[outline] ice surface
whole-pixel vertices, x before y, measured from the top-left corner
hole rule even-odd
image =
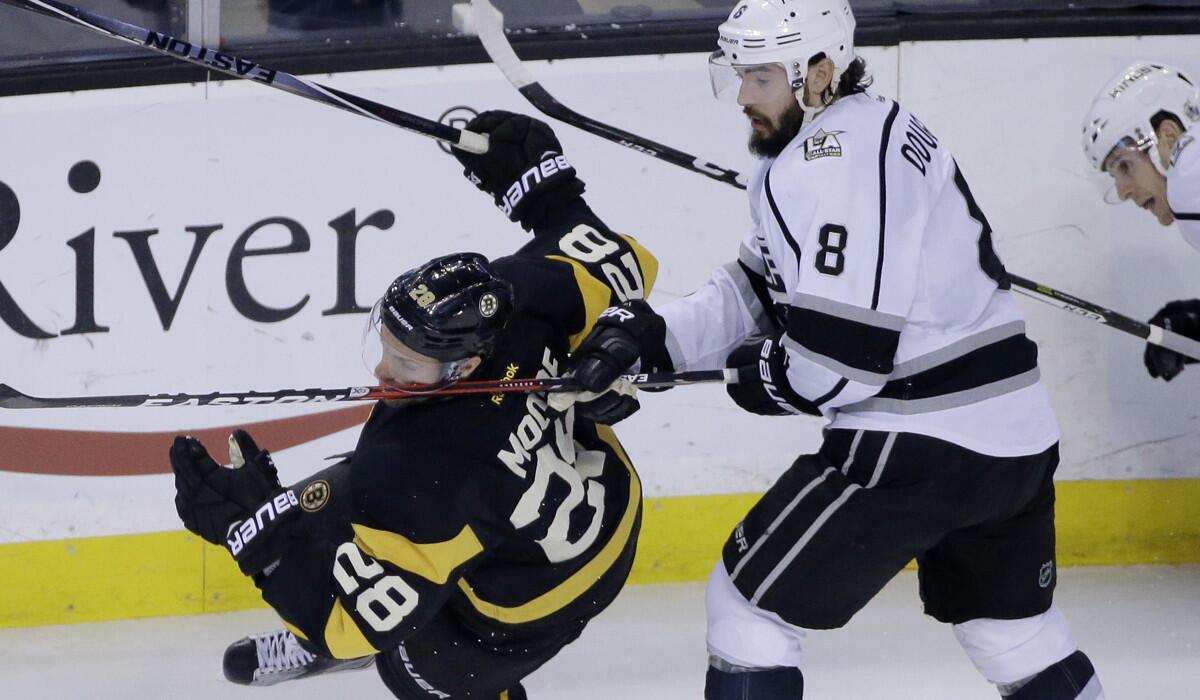
[[[264,688],[245,688],[224,682],[220,673],[221,656],[226,644],[249,633],[277,628],[276,620],[267,609],[251,612],[0,631],[0,698],[140,698],[157,699],[387,698],[388,694],[373,671],[347,672]],[[1200,566],[1184,567],[1083,568],[1062,570],[1057,602],[1071,620],[1080,645],[1095,661],[1110,700],[1181,700],[1200,697]],[[700,700],[705,664],[702,584],[633,586],[573,644],[526,682],[532,700]],[[977,675],[947,628],[921,615],[914,574],[905,571],[844,629],[810,635],[806,668],[806,699],[993,700],[999,696]]]

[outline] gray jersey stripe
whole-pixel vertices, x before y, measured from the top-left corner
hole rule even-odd
[[[735,580],[744,566],[757,552],[784,520],[799,504],[809,493],[826,480],[829,475],[837,470],[833,467],[829,467],[818,477],[809,482],[777,517],[737,565],[730,574],[731,580]]]
[[[908,400],[885,398],[871,398],[841,407],[838,411],[845,413],[877,412],[904,415],[911,415],[951,409],[980,402],[1022,389],[1037,383],[1041,377],[1038,367],[1024,373],[982,386],[962,391],[929,398]]]
[[[882,449],[872,476],[866,487],[868,489],[873,488],[877,485],[882,475],[885,466],[897,437],[897,432],[889,432]]]
[[[682,371],[686,369],[685,356],[681,345],[676,337],[668,326],[665,333],[664,344],[670,357],[676,371]]]
[[[731,262],[723,266],[725,270],[732,280],[740,296],[747,307],[754,321],[756,329],[761,332],[768,332],[772,327],[772,323],[758,296],[755,292],[750,279],[740,265],[736,262]]]
[[[759,586],[750,600],[751,604],[757,606],[763,596],[831,516],[848,500],[853,493],[863,488],[857,484],[851,484],[844,491],[840,497],[828,506],[812,524]]]
[[[797,308],[815,311],[829,315],[863,324],[898,332],[904,329],[906,322],[905,317],[886,313],[836,301],[822,297],[797,292],[791,297],[790,304]]]
[[[782,339],[784,347],[821,366],[845,378],[870,386],[881,386],[886,383],[889,375],[861,370],[842,363],[827,356],[813,352],[797,342],[790,337],[785,335]]]
[[[1017,320],[997,326],[961,339],[932,352],[896,364],[889,379],[898,379],[913,375],[961,357],[975,350],[1016,335],[1024,334],[1026,329],[1024,320]]]
[[[864,433],[861,429],[856,431],[856,433],[851,443],[848,456],[841,468],[841,474],[848,476],[848,471],[850,466],[853,461]]]
[[[766,276],[766,265],[760,254],[755,252],[743,243],[739,248],[738,260],[747,266],[751,271],[764,277]]]

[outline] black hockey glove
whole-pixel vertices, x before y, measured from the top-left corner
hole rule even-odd
[[[787,380],[788,355],[781,341],[783,336],[780,334],[772,337],[752,339],[733,351],[726,360],[726,367],[737,369],[737,382],[726,385],[727,392],[736,404],[745,410],[760,415],[822,415],[816,405],[797,394]]]
[[[1161,309],[1149,320],[1150,324],[1157,325],[1189,338],[1200,340],[1200,299],[1171,301]],[[1192,364],[1197,361],[1158,345],[1148,344],[1144,354],[1144,363],[1151,377],[1170,381],[1180,373],[1186,364]]]
[[[465,128],[470,131],[489,134],[489,150],[483,154],[474,154],[458,149],[452,149],[452,153],[465,166],[464,175],[480,189],[492,195],[496,204],[509,219],[520,224],[527,230],[533,230],[553,203],[576,198],[584,192],[585,186],[562,153],[562,147],[549,125],[528,116],[498,110],[484,112],[470,121]]]
[[[231,466],[218,465],[209,455],[198,439],[177,435],[170,451],[170,459],[176,482],[176,509],[186,528],[211,543],[226,546],[244,573],[253,577],[281,557],[281,539],[274,534],[284,530],[300,512],[294,491],[281,488],[276,469],[268,452],[259,449],[247,432],[237,429],[230,437]]]
[[[572,355],[568,370],[583,389],[598,393],[605,392],[621,374],[625,373],[640,359],[642,372],[673,372],[674,366],[665,346],[666,327],[663,319],[644,300],[632,300],[615,307],[610,307],[601,313],[593,329]]]

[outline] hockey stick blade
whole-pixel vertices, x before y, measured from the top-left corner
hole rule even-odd
[[[0,409],[156,407],[187,406],[224,406],[288,404],[312,404],[353,401],[397,400],[457,395],[579,391],[569,376],[510,380],[461,381],[447,386],[425,385],[348,387],[331,389],[288,389],[265,392],[213,392],[202,394],[187,393],[60,397],[42,397],[25,394],[6,384],[0,384]],[[638,388],[662,388],[701,383],[734,383],[737,375],[731,370],[704,370],[676,373],[625,374],[622,378]]]
[[[684,152],[639,136],[593,119],[575,111],[560,102],[539,83],[520,60],[504,33],[502,13],[488,0],[471,0],[474,27],[485,50],[510,83],[539,111],[554,118],[627,148],[706,176],[741,189],[746,189],[747,180],[744,175]]]
[[[0,3],[46,16],[97,32],[209,70],[258,83],[445,142],[455,147],[474,153],[485,153],[488,147],[487,135],[461,130],[311,81],[224,52],[211,49],[54,0],[0,0]]]
[[[1009,277],[1018,291],[1030,297],[1143,339],[1152,344],[1158,345],[1200,362],[1200,342],[1161,327],[1137,321],[1129,317],[1060,291],[1010,273]]]

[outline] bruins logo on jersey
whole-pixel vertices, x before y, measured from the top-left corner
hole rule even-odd
[[[322,509],[328,502],[330,495],[330,487],[328,482],[324,480],[318,480],[310,483],[304,488],[299,499],[301,507],[307,512],[316,512]]]
[[[817,133],[805,140],[804,145],[806,162],[821,158],[842,156],[842,147],[837,137],[845,131],[835,131],[827,132],[823,129],[819,129]]]

